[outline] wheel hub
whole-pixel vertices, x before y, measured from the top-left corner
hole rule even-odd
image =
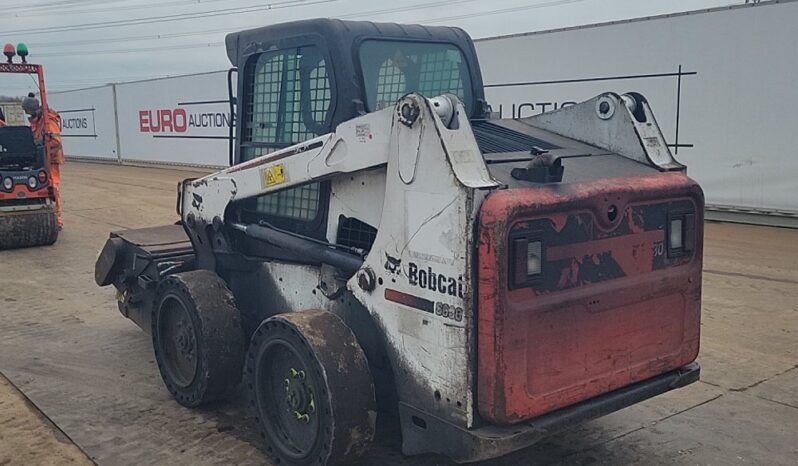
[[[289,408],[293,413],[296,420],[309,423],[311,419],[311,414],[315,413],[315,402],[312,389],[307,385],[305,372],[291,367],[285,380],[286,395],[285,400]]]
[[[197,375],[198,362],[200,358],[197,334],[189,313],[184,304],[175,298],[168,297],[164,300],[158,319],[158,332],[160,336],[163,367],[177,386],[186,387],[190,385]]]
[[[194,357],[195,339],[193,327],[185,318],[179,320],[177,332],[175,334],[175,346],[183,357],[189,361],[193,361]]]

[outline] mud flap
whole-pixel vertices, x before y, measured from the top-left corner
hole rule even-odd
[[[42,210],[0,213],[0,250],[11,249],[54,244],[57,240],[59,231],[55,209],[42,209]]]

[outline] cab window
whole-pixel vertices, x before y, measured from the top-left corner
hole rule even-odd
[[[463,53],[454,44],[401,41],[367,40],[360,47],[359,56],[366,93],[368,111],[375,111],[393,105],[404,95],[411,92],[418,92],[427,97],[434,97],[447,93],[453,94],[462,100],[470,114],[472,105],[471,80]]]
[[[307,140],[328,132],[331,115],[332,95],[330,78],[326,61],[317,46],[306,46],[262,53],[251,58],[245,66],[243,131],[241,141],[241,159],[246,161]],[[325,195],[325,185],[318,182],[260,196],[246,203],[242,212],[251,222],[262,220],[293,231],[303,232],[320,223]]]
[[[244,132],[242,139],[243,159],[248,160],[280,148],[299,143],[327,132],[332,96],[330,80],[326,61],[315,46],[263,53],[250,59],[246,71],[246,103],[244,123]]]

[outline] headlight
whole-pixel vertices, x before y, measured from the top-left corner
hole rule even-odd
[[[38,172],[37,176],[40,183],[43,184],[47,182],[47,172],[46,172],[42,170]]]
[[[12,179],[10,177],[6,177],[3,181],[3,188],[6,190],[10,191],[13,187],[14,184]]]
[[[29,188],[31,189],[35,189],[38,183],[37,178],[34,176],[30,176],[27,183]]]
[[[510,268],[511,288],[518,288],[530,285],[540,277],[542,272],[543,258],[543,247],[541,241],[524,237],[511,240],[512,248],[510,262]]]

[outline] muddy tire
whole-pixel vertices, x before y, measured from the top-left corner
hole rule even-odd
[[[16,212],[0,213],[0,250],[49,245],[54,244],[58,237],[59,231],[56,212],[50,209],[27,212]]]
[[[324,311],[311,310],[278,315],[263,322],[253,334],[245,365],[245,383],[249,396],[249,404],[265,444],[266,452],[276,464],[293,466],[358,464],[358,459],[371,443],[375,432],[376,408],[373,383],[365,355],[351,330],[334,314]]]
[[[162,378],[167,388],[177,402],[187,407],[194,407],[229,396],[234,392],[241,378],[245,347],[239,314],[231,293],[222,279],[212,271],[198,270],[169,276],[159,286],[152,318],[152,338],[155,355]]]

